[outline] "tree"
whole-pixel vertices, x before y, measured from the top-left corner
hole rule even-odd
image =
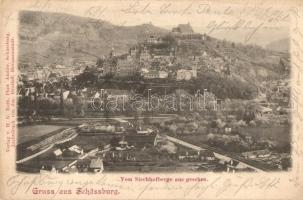
[[[247,123],[248,123],[253,120],[255,119],[255,115],[253,111],[246,111],[243,116],[243,120]]]
[[[110,110],[107,106],[108,101],[107,98],[104,98],[103,102],[104,100],[104,117],[106,120],[107,123],[109,121],[110,111]]]
[[[177,42],[174,36],[170,34],[169,34],[165,36],[164,35],[163,40],[167,42],[169,46],[174,46],[178,43]]]
[[[120,138],[116,136],[113,136],[110,141],[110,145],[113,149],[114,148],[119,146]]]
[[[73,98],[71,96],[67,98],[64,104],[64,115],[71,119],[73,116],[74,118],[75,113],[74,104]]]
[[[63,96],[63,91],[61,87],[60,92],[60,111],[61,115],[64,115],[64,109]]]
[[[99,57],[96,63],[96,66],[101,68],[102,66],[103,68],[104,63],[104,59],[100,58]]]

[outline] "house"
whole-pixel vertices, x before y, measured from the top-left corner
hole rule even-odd
[[[130,134],[125,137],[126,141],[128,141],[129,146],[134,146],[138,148],[144,147],[144,146],[148,145],[152,146],[157,145],[158,141],[154,138],[156,138],[156,134],[152,134],[154,133],[146,135],[144,134]]]
[[[137,56],[138,52],[138,51],[137,47],[133,47],[135,48],[131,48],[129,52],[129,55],[134,58]]]
[[[140,61],[149,61],[151,59],[151,55],[148,49],[144,48],[140,54]]]
[[[178,157],[179,160],[188,161],[188,160],[193,161],[198,161],[199,159],[199,152],[197,151],[187,150],[189,151],[183,151],[179,152]]]
[[[289,59],[285,58],[280,58],[280,62],[279,63],[281,67],[282,65],[282,67],[285,72],[289,72],[291,67],[289,66],[291,66],[290,63]]]
[[[148,162],[149,162],[153,160],[153,157],[146,152],[144,151],[139,151],[135,153],[135,157],[134,159],[138,161],[145,162],[143,161]]]
[[[193,66],[191,71],[193,79],[194,78],[198,77],[197,76],[197,66],[195,66],[197,65]]]
[[[189,80],[193,78],[193,74],[191,70],[181,69],[177,71],[176,79],[179,80]]]
[[[63,149],[62,152],[62,156],[67,158],[68,157],[77,157],[80,155],[76,152],[68,149]]]
[[[40,169],[40,173],[43,174],[58,173],[58,171],[55,166],[56,165],[42,165]]]
[[[164,143],[167,141],[167,137],[159,134],[156,134],[155,138],[154,136],[154,143],[153,141],[155,147],[156,146],[159,144]]]
[[[168,48],[162,49],[158,49],[154,48],[152,51],[152,54],[153,58],[158,59],[156,58],[160,59],[164,59],[168,61],[170,61],[170,57],[171,59],[174,55],[174,48],[170,49]]]
[[[37,69],[37,70],[35,74],[35,78],[39,80],[46,80],[49,75],[49,72],[44,69],[45,70],[41,69]]]
[[[225,132],[227,133],[231,133],[232,129],[231,127],[225,127]]]
[[[133,61],[134,59],[135,58],[130,55],[127,55],[126,60],[129,61]]]
[[[87,172],[91,161],[90,159],[79,159],[77,163],[76,164],[77,169],[81,172]]]
[[[257,113],[262,114],[260,115],[267,114],[272,114],[273,110],[270,108],[261,106],[261,107],[257,109]]]
[[[129,152],[126,154],[126,158],[124,158],[128,161],[136,161],[136,157],[135,152]]]
[[[203,57],[207,57],[208,55],[206,51],[203,51],[202,55]]]
[[[253,159],[257,158],[257,155],[251,152],[246,152],[241,154],[247,159]]]
[[[157,43],[157,38],[155,36],[151,36],[147,39],[147,43],[149,43],[153,44]]]
[[[56,155],[54,156],[58,156],[62,155],[62,153],[61,149],[57,149],[54,151],[52,152]]]
[[[96,159],[92,159],[89,166],[89,169],[93,171],[94,172],[102,173],[104,169],[103,162],[103,160],[99,157]]]
[[[119,146],[118,146],[114,149],[119,150],[121,151],[124,150],[131,148],[128,146],[128,143],[123,136],[122,141],[121,139],[118,143]]]
[[[216,170],[217,166],[217,164],[214,164],[204,163],[200,165],[197,169],[197,171],[203,171],[214,172]]]
[[[231,115],[227,115],[226,119],[227,118],[226,120],[229,122],[233,121],[234,119],[235,121],[237,116],[235,115],[229,114]]]
[[[271,152],[267,149],[263,150],[256,151],[256,153],[258,158],[265,158],[270,156],[271,154]]]
[[[138,131],[137,129],[137,134],[149,134],[153,133],[153,130],[149,128],[144,129],[143,130],[140,126]]]
[[[263,158],[266,158],[270,156],[271,154],[272,153],[268,150],[266,149],[264,150],[260,150],[247,152],[241,153],[243,154],[241,155],[247,159]]]
[[[79,154],[83,154],[83,150],[78,146],[76,145],[74,145],[68,148],[70,151],[73,151]]]
[[[65,69],[66,67],[62,65],[57,65],[53,68],[58,69]]]
[[[216,159],[213,152],[206,150],[200,150],[202,151],[198,151],[198,156],[199,156],[201,160],[212,161],[214,161]]]
[[[70,91],[67,91],[63,92],[62,96],[63,94],[63,99],[66,100],[70,93]]]
[[[159,78],[167,78],[168,77],[168,73],[165,71],[161,70],[160,72],[159,70]]]
[[[52,173],[58,173],[58,171],[54,165],[52,165],[51,172]]]
[[[149,44],[162,44],[163,43],[163,39],[162,38],[154,37],[156,36],[151,36],[145,41]]]
[[[180,152],[178,156],[178,159],[181,160],[185,160],[187,157],[187,152]]]
[[[254,141],[252,137],[253,136],[245,136],[245,141],[249,143],[250,144],[252,144]]]
[[[159,72],[154,70],[149,71],[148,73],[144,73],[143,77],[144,75],[144,78],[149,79],[159,78]]]
[[[76,174],[80,171],[78,169],[74,164],[73,167],[72,165],[68,171],[68,173],[71,173]]]
[[[248,167],[243,164],[239,162],[234,160],[230,160],[227,164],[227,172],[232,172],[234,173],[236,171],[242,171],[246,169],[248,169],[246,168]]]
[[[88,124],[84,126],[79,128],[79,131],[83,133],[87,133],[92,132],[97,133],[95,132],[100,133],[114,133],[115,131],[115,126],[110,125],[106,124],[98,123],[94,123],[96,124]]]
[[[116,75],[121,76],[128,76],[134,74],[136,72],[136,68],[135,65],[132,60],[124,59],[119,59],[117,65],[117,71]]]
[[[128,147],[128,142],[123,139],[124,140],[119,141],[119,144],[120,148],[124,148],[123,149]]]
[[[144,74],[149,72],[149,69],[145,68],[141,68],[140,70],[140,74],[143,75],[144,75]]]

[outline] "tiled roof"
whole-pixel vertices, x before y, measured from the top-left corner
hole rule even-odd
[[[101,168],[102,166],[102,161],[99,157],[98,159],[92,159],[90,164],[90,168]]]

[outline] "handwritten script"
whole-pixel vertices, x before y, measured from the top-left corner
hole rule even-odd
[[[146,197],[149,193],[162,192],[183,191],[183,197],[187,198],[191,197],[198,198],[202,197],[204,194],[209,193],[218,197],[222,196],[227,192],[232,192],[234,197],[248,189],[253,189],[259,192],[262,192],[278,188],[281,182],[279,177],[265,177],[261,176],[251,177],[248,178],[239,176],[231,178],[231,177],[228,178],[218,175],[206,182],[196,182],[185,184],[179,184],[175,182],[172,182],[161,184],[154,182],[142,182],[136,185],[135,190],[132,184],[123,184],[119,179],[113,180],[109,174],[102,174],[97,178],[90,176],[83,178],[79,178],[67,177],[63,180],[60,176],[54,175],[46,175],[42,174],[36,175],[22,175],[18,174],[7,179],[6,184],[11,195],[13,196],[21,192],[27,194],[31,193],[31,190],[36,187],[43,188],[51,188],[57,191],[63,188],[71,189],[81,187],[90,187],[97,188],[102,186],[114,189],[119,189],[123,195],[123,191],[132,191],[138,199]],[[294,182],[294,180],[290,178],[289,183]]]

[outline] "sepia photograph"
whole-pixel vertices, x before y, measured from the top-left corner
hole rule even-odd
[[[281,23],[278,28],[273,28],[262,23],[258,24],[242,16],[242,12],[248,14],[239,8],[237,13],[242,17],[233,21],[215,20],[208,4],[192,5],[177,11],[171,4],[163,4],[160,8],[161,17],[150,16],[129,22],[128,17],[103,18],[106,7],[91,7],[82,14],[38,10],[21,10],[18,14],[18,36],[17,127],[16,170],[20,173],[61,173],[66,174],[85,173],[89,174],[125,172],[143,173],[174,172],[214,172],[218,173],[265,172],[281,172],[290,171],[292,167],[291,148],[292,108],[290,98],[290,44],[289,23]],[[149,14],[153,12],[149,4],[139,1],[129,5],[120,12],[138,14]],[[173,20],[167,20],[163,15],[184,12]],[[275,16],[275,11],[271,8],[272,20],[282,18],[288,21],[287,16]],[[205,14],[199,19],[189,16],[187,12]],[[220,19],[234,11],[231,9],[223,9]],[[206,25],[202,27],[203,21],[207,21]]]
[[[21,200],[41,199],[92,200],[102,199],[141,200],[248,199],[264,200],[301,199],[303,188],[303,24],[303,4],[298,0],[222,0],[218,1],[200,0],[0,0],[0,150],[0,199]]]

